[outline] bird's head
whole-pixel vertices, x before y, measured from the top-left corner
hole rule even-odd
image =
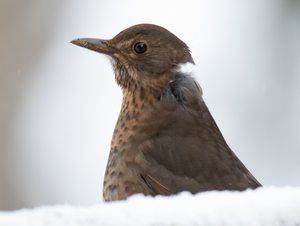
[[[163,90],[173,78],[174,71],[180,64],[189,63],[194,64],[191,54],[187,45],[173,34],[164,28],[156,25],[148,24],[140,24],[128,28],[118,34],[113,38],[109,40],[82,38],[71,41],[74,44],[110,56],[114,69],[117,83],[124,89],[133,90],[140,88],[152,90]]]

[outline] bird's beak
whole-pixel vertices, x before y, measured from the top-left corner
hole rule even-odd
[[[81,38],[79,39],[75,39],[71,41],[71,43],[88,49],[101,53],[105,54],[110,55],[114,53],[114,49],[107,44],[107,40],[96,39],[88,38]]]

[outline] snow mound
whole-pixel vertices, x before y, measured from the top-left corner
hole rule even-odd
[[[266,226],[300,226],[300,187],[265,187],[253,191],[249,190],[243,192],[215,191],[201,193],[194,195],[184,192],[178,195],[170,197],[165,197],[159,196],[154,198],[137,195],[133,196],[126,201],[103,203],[88,207],[79,207],[67,205],[38,207],[33,209],[25,209],[9,212],[0,212],[0,225],[3,226],[106,226],[132,226],[136,225],[141,226],[203,226],[240,226],[244,225],[249,226],[257,226],[261,225]]]

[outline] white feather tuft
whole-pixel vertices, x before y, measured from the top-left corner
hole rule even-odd
[[[176,71],[184,74],[194,74],[194,73],[196,70],[196,65],[192,63],[188,62],[187,63],[179,64],[176,69]]]

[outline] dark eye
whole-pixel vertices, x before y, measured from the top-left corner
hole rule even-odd
[[[139,54],[146,52],[147,48],[147,45],[145,43],[141,42],[137,42],[134,46],[134,51]]]

